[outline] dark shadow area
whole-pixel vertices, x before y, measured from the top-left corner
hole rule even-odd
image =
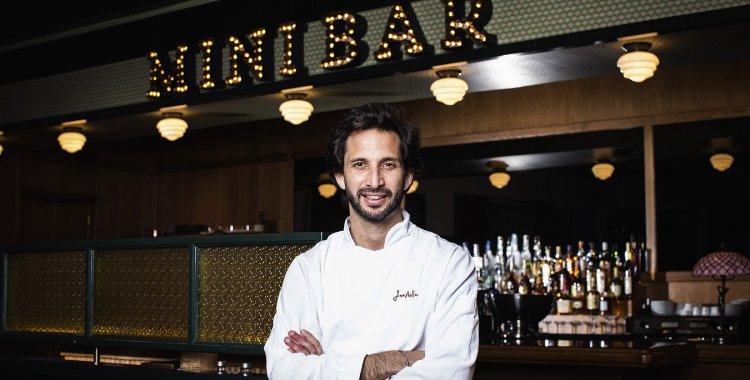
[[[658,266],[660,271],[675,270],[689,271],[702,256],[717,250],[730,250],[746,255],[750,250],[750,202],[747,197],[750,192],[750,167],[748,163],[750,143],[750,119],[726,119],[702,122],[658,126],[654,127],[657,210]],[[716,153],[729,153],[735,158],[729,170],[721,172],[712,168],[710,157]]]

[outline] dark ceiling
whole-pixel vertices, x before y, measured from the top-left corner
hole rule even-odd
[[[256,1],[234,0],[205,0],[203,6],[184,5],[185,1],[169,0],[156,1],[134,0],[96,2],[80,1],[66,2],[60,1],[46,2],[42,5],[36,2],[15,2],[13,15],[6,17],[0,25],[0,60],[3,64],[5,74],[0,77],[0,84],[8,83],[51,75],[143,56],[150,49],[171,49],[178,44],[195,41],[212,35],[223,36],[231,32],[244,31],[260,25],[276,25],[290,20],[309,21],[320,19],[323,14],[343,9],[354,11],[388,6],[392,1],[378,0],[357,1],[331,0],[299,1],[291,0]],[[88,32],[81,32],[82,29],[103,22],[108,23]],[[103,49],[91,48],[104,43],[111,44],[117,48]],[[55,61],[54,65],[47,64],[49,57],[66,57]],[[185,9],[163,13],[165,9],[180,6]],[[135,21],[122,22],[125,17],[136,17]],[[175,28],[183,29],[178,33],[174,33]]]

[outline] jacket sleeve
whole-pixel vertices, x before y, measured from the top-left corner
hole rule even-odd
[[[365,354],[335,354],[326,352],[326,348],[322,347],[324,354],[320,356],[289,352],[283,341],[290,330],[306,329],[314,335],[322,344],[323,340],[318,313],[320,282],[310,279],[320,277],[311,274],[310,257],[308,253],[296,257],[287,271],[279,296],[271,333],[264,347],[268,377],[273,380],[294,379],[359,379]]]
[[[391,378],[395,380],[416,379],[472,379],[478,351],[478,318],[476,306],[477,285],[475,269],[468,254],[462,248],[455,248],[442,279],[433,315],[429,318],[426,333],[425,358],[404,369]]]

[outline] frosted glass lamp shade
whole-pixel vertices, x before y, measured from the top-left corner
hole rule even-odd
[[[490,174],[489,179],[490,183],[496,188],[501,189],[506,186],[510,180],[510,176],[507,172],[501,171],[497,171]]]
[[[327,183],[322,183],[318,185],[318,189],[319,195],[326,199],[332,197],[336,194],[337,190],[336,186],[329,182],[325,182]]]
[[[719,153],[711,156],[710,159],[711,164],[714,169],[721,172],[728,170],[732,166],[734,159],[732,155],[724,153]]]
[[[313,105],[309,102],[303,99],[288,99],[280,105],[279,110],[285,120],[295,125],[298,125],[308,120],[314,109]]]
[[[464,81],[456,77],[442,77],[433,82],[430,88],[437,101],[450,106],[453,105],[462,100],[468,90],[468,84]]]
[[[188,123],[184,120],[180,118],[181,114],[173,115],[169,114],[165,114],[163,119],[158,122],[156,126],[161,136],[166,139],[170,141],[174,141],[184,136],[185,133],[188,127]]]
[[[65,131],[58,136],[58,141],[62,149],[71,154],[80,151],[83,147],[87,140],[85,136],[77,130],[65,129],[63,130]]]
[[[653,76],[659,63],[659,60],[657,56],[647,51],[633,51],[625,54],[618,59],[617,64],[624,77],[634,82],[640,83]]]
[[[609,163],[604,162],[595,164],[592,168],[592,172],[594,176],[600,180],[604,181],[612,176],[615,169],[613,165]]]

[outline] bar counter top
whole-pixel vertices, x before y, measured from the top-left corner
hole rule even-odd
[[[571,341],[571,346],[545,346],[544,340],[537,345],[480,345],[474,379],[527,379],[531,377],[536,380],[568,378],[583,379],[647,379],[656,378],[660,380],[677,379],[736,379],[750,371],[750,345],[718,345],[687,343],[658,343],[606,342],[604,348],[601,341]],[[98,366],[87,363],[40,357],[20,356],[24,352],[19,352],[14,355],[9,352],[0,356],[0,379],[31,378],[60,379],[133,379],[173,379],[180,380],[242,377],[237,375],[224,375],[193,373],[136,366],[103,364]],[[262,374],[249,377],[263,379]]]
[[[547,341],[546,346],[543,340],[536,345],[480,345],[478,355],[474,380],[493,379],[527,379],[531,376],[536,380],[568,378],[605,380],[606,379],[658,379],[662,380],[675,379],[735,379],[744,377],[750,370],[750,345],[721,345],[690,343],[628,342],[616,341],[612,342],[592,341],[563,341],[566,346],[558,347],[559,341]]]
[[[531,364],[589,366],[625,367],[642,368],[668,366],[695,361],[699,355],[699,351],[695,344],[689,343],[678,343],[654,344],[647,346],[635,346],[626,342],[620,345],[616,342],[608,347],[602,347],[593,341],[591,346],[578,345],[569,347],[551,346],[495,345],[480,345],[477,362],[500,363]]]

